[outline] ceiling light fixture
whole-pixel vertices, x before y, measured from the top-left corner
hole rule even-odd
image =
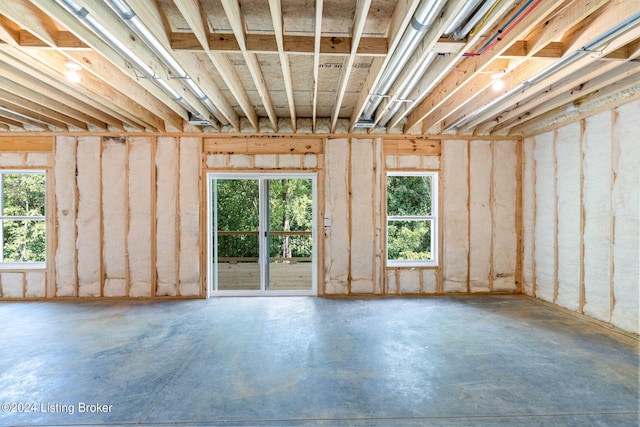
[[[498,91],[504,88],[505,87],[505,83],[502,79],[502,77],[506,74],[503,72],[492,73],[491,77],[493,80],[493,82],[491,86],[493,90]]]
[[[81,66],[73,62],[66,62],[65,65],[66,66],[68,70],[66,71],[65,75],[68,81],[74,83],[78,83],[81,81],[81,77],[79,73],[79,72],[82,68]]]

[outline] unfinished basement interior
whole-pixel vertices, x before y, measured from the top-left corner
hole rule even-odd
[[[0,9],[0,291],[0,426],[164,426],[637,426],[640,421],[640,0],[1,0]]]

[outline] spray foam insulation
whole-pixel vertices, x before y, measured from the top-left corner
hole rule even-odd
[[[76,141],[74,137],[65,137],[56,138],[54,176],[56,204],[57,245],[55,253],[56,289],[56,296],[76,296],[75,239],[76,231],[75,227],[76,205],[76,178],[75,174],[76,168]]]
[[[103,255],[105,280],[103,292],[105,296],[125,296],[127,279],[126,252],[126,240],[127,216],[126,201],[127,197],[126,180],[127,174],[126,167],[127,149],[125,137],[106,137],[103,141],[102,166],[102,178],[103,236]]]
[[[534,183],[534,179],[535,173],[534,169],[533,154],[535,139],[530,137],[523,140],[523,169],[522,192],[522,211],[523,233],[523,259],[522,264],[523,282],[523,290],[526,295],[534,295],[533,287],[534,277],[534,256],[533,252],[534,228],[534,206],[535,202]]]
[[[76,223],[77,231],[76,245],[77,251],[78,296],[101,296],[101,276],[102,254],[101,244],[102,240],[101,225],[101,137],[79,137],[77,143],[77,177],[78,211]]]
[[[555,180],[554,140],[553,132],[548,132],[536,137],[534,157],[536,166],[535,199],[536,212],[535,227],[535,262],[536,296],[547,301],[554,302],[555,290],[555,237],[556,233]]]
[[[152,183],[151,179],[152,175],[152,140],[148,137],[129,137],[128,170],[129,174],[128,189],[129,227],[127,237],[127,245],[129,276],[129,297],[146,297],[151,295],[152,247],[152,228],[150,222],[153,217],[152,212]]]
[[[325,217],[330,219],[331,226],[325,228],[325,285],[327,294],[344,294],[348,293],[350,241],[349,231],[350,213],[348,208],[349,186],[348,172],[349,168],[349,141],[345,139],[328,139],[325,144]]]
[[[585,215],[584,222],[584,259],[585,313],[599,320],[609,321],[611,300],[610,287],[611,267],[610,263],[611,251],[611,198],[610,194],[611,184],[611,147],[610,143],[612,131],[611,112],[607,111],[586,119],[584,146],[584,209]]]
[[[378,200],[374,200],[373,185],[375,179],[376,169],[371,165],[375,165],[372,140],[351,140],[351,157],[352,161],[350,169],[351,173],[351,210],[350,214],[351,222],[351,289],[352,293],[373,293],[373,261],[375,254],[376,243],[375,234],[371,231],[375,230],[374,217]]]
[[[444,215],[442,219],[444,232],[442,253],[443,273],[443,286],[445,292],[466,292],[467,286],[469,242],[469,213],[468,209],[469,195],[467,182],[468,172],[468,142],[463,140],[448,140],[443,142],[443,170],[444,190],[443,199]]]
[[[558,285],[557,304],[572,310],[578,310],[580,301],[581,259],[580,255],[581,233],[581,224],[579,219],[581,214],[580,187],[580,163],[581,159],[580,146],[580,123],[575,123],[558,129],[556,138],[557,179],[558,253]]]
[[[469,272],[470,288],[472,292],[488,292],[490,288],[489,283],[492,247],[492,214],[491,210],[492,162],[492,141],[473,141],[470,143],[469,172],[471,177],[469,189],[469,239]]]
[[[200,218],[200,162],[201,142],[200,138],[180,138],[180,176],[179,209],[180,233],[179,272],[180,296],[196,296],[200,294]]]
[[[640,163],[640,152],[638,148],[637,139],[640,134],[640,100],[622,106],[617,109],[617,118],[614,129],[613,162],[616,173],[612,189],[612,208],[614,216],[614,232],[613,257],[614,272],[613,278],[615,303],[612,315],[612,323],[622,328],[640,334],[639,306],[640,296],[640,264],[639,260],[640,248],[640,189],[640,173],[638,167]]]
[[[493,190],[492,194],[493,234],[491,291],[516,291],[515,279],[517,246],[516,219],[516,194],[517,190],[516,183],[517,166],[516,143],[512,141],[497,140],[493,142]]]
[[[157,190],[156,195],[156,239],[157,243],[156,254],[156,263],[157,285],[156,295],[163,296],[175,296],[177,292],[176,288],[177,272],[176,252],[177,248],[177,235],[176,226],[177,222],[176,201],[178,196],[176,179],[177,163],[176,138],[160,137],[157,142],[156,160],[155,164],[157,172],[156,179]]]

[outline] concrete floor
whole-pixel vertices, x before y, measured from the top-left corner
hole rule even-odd
[[[118,425],[389,426],[638,426],[638,341],[522,296],[474,296],[447,298],[334,300],[308,297],[272,298],[232,298],[163,302],[28,302],[0,304],[0,381],[0,425]]]

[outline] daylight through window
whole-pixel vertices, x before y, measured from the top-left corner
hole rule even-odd
[[[43,266],[46,259],[46,179],[44,171],[30,171],[1,170],[0,175],[0,189],[2,193],[0,211],[0,238],[1,242],[0,261],[4,266],[16,264],[23,266]]]
[[[387,177],[386,189],[387,199],[387,265],[391,266],[414,265],[437,265],[437,187],[438,174],[434,172],[422,173],[388,172]]]

